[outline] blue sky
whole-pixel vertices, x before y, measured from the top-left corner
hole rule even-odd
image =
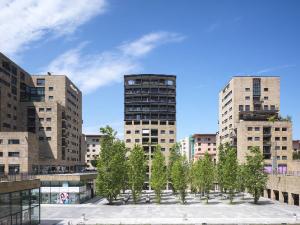
[[[97,133],[100,127],[110,123],[123,136],[123,73],[161,73],[177,75],[177,117],[178,139],[193,133],[210,132],[217,132],[218,92],[234,75],[275,75],[281,77],[281,114],[293,116],[294,139],[300,139],[300,109],[299,105],[300,89],[300,1],[294,0],[250,0],[239,1],[211,0],[207,1],[193,0],[73,0],[71,5],[62,0],[33,0],[23,1],[1,0],[0,7],[2,12],[0,16],[0,51],[9,56],[30,73],[42,73],[50,70],[53,74],[67,74],[83,91],[83,109],[84,131],[88,133]]]

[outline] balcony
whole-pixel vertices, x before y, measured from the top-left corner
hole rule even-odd
[[[268,120],[271,116],[275,116],[277,120],[278,118],[278,110],[258,110],[254,111],[243,111],[239,112],[239,118],[240,120],[251,121],[268,121]]]

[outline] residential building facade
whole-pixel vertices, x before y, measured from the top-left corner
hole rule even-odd
[[[196,161],[204,157],[205,154],[208,153],[213,161],[216,165],[217,155],[216,136],[216,134],[195,134],[193,135],[194,143],[194,156],[193,160]]]
[[[253,76],[235,76],[231,80],[219,94],[219,128],[218,143],[223,144],[227,142],[233,146],[237,147],[237,156],[240,163],[245,162],[245,157],[248,153],[250,148],[257,145],[263,153],[265,161],[265,168],[268,172],[275,171],[281,173],[285,173],[288,169],[288,165],[292,158],[292,126],[291,121],[287,118],[282,118],[279,113],[280,111],[280,77]]]
[[[179,145],[180,149],[180,153],[183,157],[184,155],[188,161],[191,161],[192,159],[193,150],[192,152],[193,147],[192,149],[193,145],[192,147],[191,142],[192,137],[185,137],[185,138],[179,141],[180,147]]]
[[[124,75],[124,100],[125,104],[124,117],[124,138],[126,147],[133,148],[135,144],[141,145],[143,148],[148,162],[148,166],[147,170],[148,178],[143,189],[150,189],[149,178],[151,175],[151,164],[154,152],[157,145],[160,145],[167,162],[168,162],[169,150],[176,142],[176,76],[172,75],[142,74],[136,75]]]
[[[100,144],[102,136],[103,135],[85,135],[86,150],[86,154],[85,158],[86,166],[87,170],[97,170],[95,169],[97,168],[92,165],[92,161],[97,160],[100,154],[101,148],[101,144]]]
[[[36,173],[40,172],[44,173],[58,171],[75,171],[84,166],[84,160],[81,147],[82,123],[82,95],[79,89],[64,75],[31,75],[1,53],[0,56],[0,158],[0,173],[16,173],[23,172]]]

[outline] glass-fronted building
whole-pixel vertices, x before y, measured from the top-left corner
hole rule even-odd
[[[39,186],[40,184],[38,180],[28,180],[24,181],[4,182],[0,182],[0,225],[35,225],[40,223],[40,190]]]
[[[94,197],[95,189],[94,184],[97,174],[96,172],[90,172],[88,173],[83,173],[61,174],[54,174],[40,175],[36,176],[41,180],[41,204],[79,204],[84,202]]]
[[[82,181],[42,181],[41,184],[41,203],[44,204],[79,204],[84,202],[92,198],[93,196],[93,189],[90,183]]]

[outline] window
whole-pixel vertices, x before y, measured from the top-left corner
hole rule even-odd
[[[47,137],[47,141],[51,141],[51,137]]]
[[[0,157],[3,157],[3,152],[0,152]]]
[[[243,111],[243,105],[239,105],[239,111]]]
[[[165,143],[165,139],[161,139],[161,143]]]
[[[252,141],[254,139],[252,137],[248,137],[248,141]]]
[[[46,118],[47,123],[48,122],[51,122],[51,118]]]
[[[264,96],[264,100],[268,100],[269,99],[268,96]]]
[[[131,134],[131,131],[130,130],[126,130],[126,134]]]
[[[280,128],[279,127],[275,127],[275,131],[280,131]]]
[[[287,156],[282,156],[282,160],[287,160]]]
[[[248,92],[250,91],[250,88],[245,88],[245,91]]]
[[[252,127],[248,127],[248,131],[252,131],[254,129]]]
[[[275,146],[275,150],[280,150],[280,146]]]
[[[55,98],[53,96],[49,96],[48,98],[49,100],[53,100]]]
[[[287,141],[287,137],[282,137],[282,141]]]
[[[18,139],[9,139],[8,142],[8,144],[20,144],[20,140]]]
[[[288,128],[284,127],[283,126],[282,131],[287,131],[287,129]]]
[[[270,109],[271,107],[271,110],[275,110],[275,105],[271,105]]]
[[[174,139],[170,139],[169,141],[170,143],[174,143]]]
[[[268,105],[264,105],[264,110],[268,110]]]
[[[8,152],[8,157],[19,157],[20,153],[18,152]]]
[[[245,99],[246,100],[250,100],[250,96],[246,96]]]
[[[259,127],[255,127],[255,131],[260,131],[260,128]]]
[[[269,89],[268,88],[264,88],[264,91],[267,92],[268,92]]]
[[[169,134],[174,134],[174,132],[175,131],[171,130],[170,129]]]
[[[52,91],[55,89],[53,87],[48,87],[50,88],[47,90]]]
[[[44,112],[45,111],[44,108],[39,108],[39,112]]]
[[[130,143],[131,141],[131,139],[126,139],[126,143]]]
[[[139,130],[135,130],[135,134],[139,134],[141,132]]]
[[[282,146],[282,150],[287,150],[287,146]]]
[[[246,105],[245,107],[245,111],[250,111],[250,105]]]
[[[46,127],[46,131],[51,131],[53,129],[50,127]]]
[[[161,132],[161,134],[165,134],[165,130],[161,130],[160,134]]]
[[[48,112],[51,112],[53,110],[50,108],[46,108],[47,113]]]
[[[135,142],[138,143],[140,142],[140,139],[135,139]]]
[[[280,137],[275,137],[275,141],[280,141]]]
[[[40,86],[44,86],[45,84],[45,79],[37,79],[37,85]]]
[[[254,141],[255,140],[256,141],[260,141],[260,137],[255,137]]]
[[[166,80],[165,83],[166,85],[171,86],[175,83],[171,80]]]

